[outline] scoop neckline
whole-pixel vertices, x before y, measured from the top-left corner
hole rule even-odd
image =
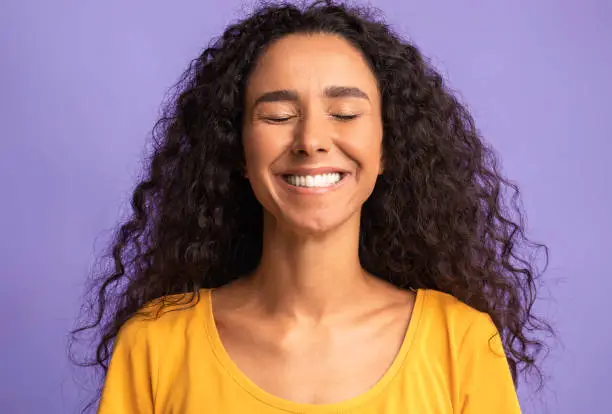
[[[370,389],[359,395],[336,403],[314,404],[296,402],[279,397],[264,390],[252,381],[233,361],[223,345],[215,322],[212,301],[212,296],[214,289],[207,289],[204,298],[204,313],[207,336],[218,363],[223,369],[240,387],[257,400],[271,407],[285,411],[301,413],[318,414],[333,412],[340,412],[351,409],[364,404],[380,394],[392,381],[405,363],[418,329],[424,306],[426,291],[421,289],[417,289],[413,309],[403,341],[393,361],[385,373]]]

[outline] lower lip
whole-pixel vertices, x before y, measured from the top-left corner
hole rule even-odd
[[[340,181],[327,187],[301,187],[292,185],[285,180],[281,175],[277,176],[277,178],[286,189],[291,192],[296,194],[305,195],[314,195],[325,194],[336,190],[341,188],[348,180],[351,174],[345,173]]]

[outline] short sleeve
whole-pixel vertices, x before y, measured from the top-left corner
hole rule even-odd
[[[120,413],[141,414],[154,413],[154,394],[156,379],[156,358],[146,321],[136,319],[128,321],[122,328],[117,336],[103,387],[98,414],[116,414]]]
[[[460,396],[460,414],[517,414],[521,413],[517,395],[499,333],[489,316],[480,312],[465,334],[459,354]]]

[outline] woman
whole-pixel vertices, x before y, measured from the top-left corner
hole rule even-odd
[[[502,196],[505,189],[517,190],[497,173],[493,155],[481,141],[466,109],[445,89],[440,75],[425,63],[419,51],[365,12],[323,1],[305,8],[284,5],[264,7],[231,27],[191,65],[180,86],[180,94],[157,128],[157,142],[147,178],[138,185],[133,196],[134,217],[121,227],[113,248],[115,271],[101,280],[94,322],[82,330],[99,328],[102,334],[95,360],[106,372],[99,413],[492,413],[520,413],[515,387],[518,373],[536,367],[535,359],[542,345],[531,333],[548,327],[530,311],[535,299],[535,270],[519,253],[529,254],[522,226],[506,210]]]

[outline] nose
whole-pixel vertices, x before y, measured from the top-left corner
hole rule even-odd
[[[296,129],[292,151],[294,155],[307,157],[312,156],[318,153],[326,153],[330,151],[332,145],[331,132],[329,128],[329,121],[323,117],[311,116],[301,119]]]

